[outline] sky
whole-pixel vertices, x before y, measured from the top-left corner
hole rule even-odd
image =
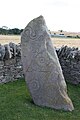
[[[41,15],[43,15],[45,19],[47,26],[49,30],[54,31],[62,30],[70,32],[80,32],[80,0],[0,0],[0,27],[5,26],[7,26],[9,28],[15,28],[24,29],[27,24],[33,19]]]

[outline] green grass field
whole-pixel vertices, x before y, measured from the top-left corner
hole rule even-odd
[[[73,102],[75,109],[75,110],[71,112],[67,112],[60,110],[56,110],[48,108],[44,108],[34,105],[28,91],[26,87],[25,82],[24,80],[18,80],[18,81],[6,83],[7,84],[0,84],[0,120],[80,120],[80,85],[78,86],[76,86],[68,84],[68,93]]]

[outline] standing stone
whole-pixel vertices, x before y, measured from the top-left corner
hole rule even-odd
[[[32,20],[25,28],[22,34],[21,39],[22,58],[23,67],[25,78],[27,84],[33,100],[36,105],[49,107],[57,109],[62,109],[72,111],[74,108],[72,103],[70,99],[67,94],[67,87],[63,76],[61,67],[59,63],[59,61],[54,48],[52,44],[50,36],[44,20],[43,16],[41,16],[37,18]]]

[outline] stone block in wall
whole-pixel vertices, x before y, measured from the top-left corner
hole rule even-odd
[[[0,83],[6,83],[6,80],[4,76],[2,76],[4,75],[0,76]]]
[[[17,57],[16,60],[16,65],[18,66],[22,66],[22,64],[21,57]]]
[[[16,63],[16,59],[9,59],[4,61],[5,66],[15,65]]]
[[[0,61],[0,66],[4,66],[4,61]]]

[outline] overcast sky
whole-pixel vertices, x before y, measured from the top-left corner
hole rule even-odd
[[[15,28],[15,27],[19,28],[23,28],[27,25],[29,21],[38,16],[43,15],[46,21],[46,23],[48,27],[48,29],[53,30],[61,30],[67,31],[80,32],[80,0],[0,0],[0,27],[4,26],[8,26],[10,28]]]

